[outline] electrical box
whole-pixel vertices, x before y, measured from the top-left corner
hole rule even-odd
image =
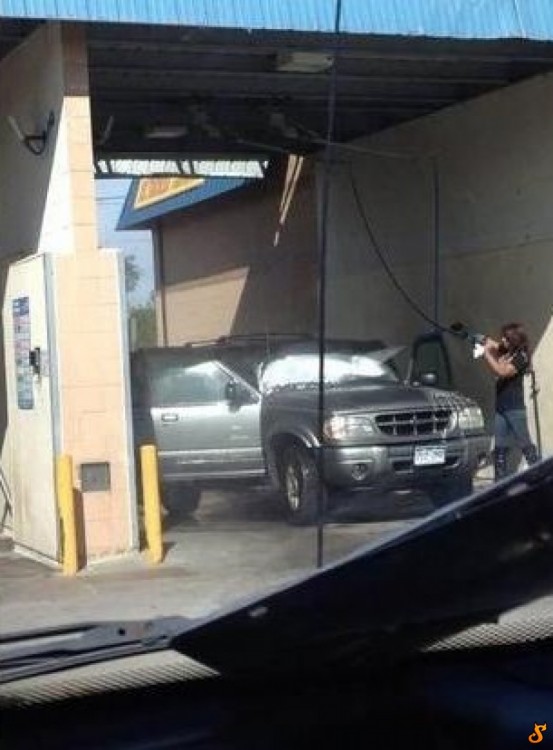
[[[86,463],[80,465],[80,470],[81,488],[82,492],[93,492],[108,491],[111,489],[110,464],[106,462],[100,463]]]

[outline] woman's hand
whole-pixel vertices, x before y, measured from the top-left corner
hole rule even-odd
[[[497,352],[499,348],[500,344],[496,341],[490,337],[486,337],[485,341],[484,342],[484,347],[485,351],[493,353]]]
[[[495,341],[488,344],[488,340],[484,344],[484,358],[489,368],[495,376],[502,378],[510,378],[517,374],[517,370],[511,362],[512,356],[508,354],[505,354],[499,357],[498,348]]]

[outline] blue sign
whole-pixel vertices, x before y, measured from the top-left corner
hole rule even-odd
[[[13,316],[16,382],[17,396],[17,403],[19,408],[28,410],[34,408],[33,382],[33,376],[29,360],[29,354],[31,347],[30,303],[28,297],[22,297],[13,300],[12,304]]]

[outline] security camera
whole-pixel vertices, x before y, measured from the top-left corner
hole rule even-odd
[[[15,116],[8,114],[7,119],[11,128],[19,142],[23,144],[27,150],[36,156],[42,155],[45,151],[50,133],[55,123],[55,116],[52,110],[48,116],[45,128],[41,132],[26,134],[23,132]]]

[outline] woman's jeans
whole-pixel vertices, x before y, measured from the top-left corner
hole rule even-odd
[[[532,443],[528,428],[526,409],[518,409],[495,413],[495,439],[494,462],[495,477],[496,481],[508,476],[508,459],[509,449],[513,442],[520,448],[529,466],[539,460],[536,446]]]

